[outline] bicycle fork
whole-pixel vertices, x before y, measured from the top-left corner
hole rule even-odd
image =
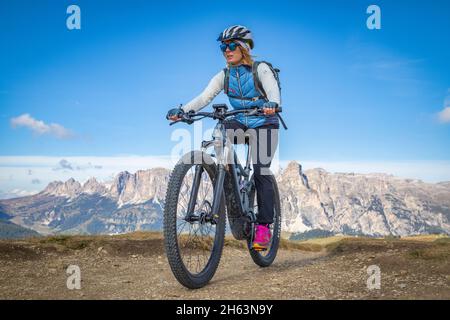
[[[226,174],[224,165],[219,165],[218,170],[214,184],[214,194],[211,212],[209,217],[205,218],[211,222],[216,223],[219,217],[220,205],[221,205],[223,188],[224,180]],[[195,215],[194,211],[197,200],[198,193],[201,180],[202,174],[204,170],[202,165],[196,165],[194,177],[193,182],[193,187],[191,191],[186,215],[185,220],[191,222],[200,221],[200,215]]]
[[[214,195],[212,207],[212,211],[211,211],[213,219],[216,220],[219,218],[220,205],[221,205],[225,175],[226,174],[224,165],[221,164],[218,166],[218,170],[217,175],[215,181],[214,191]]]
[[[195,168],[195,172],[193,182],[193,187],[191,191],[186,215],[185,220],[189,222],[199,221],[200,217],[195,215],[194,212],[195,207],[197,200],[198,192],[201,181],[201,177],[203,172],[203,167],[200,165],[196,165]]]

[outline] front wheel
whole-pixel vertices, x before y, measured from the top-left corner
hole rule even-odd
[[[192,289],[200,288],[206,285],[214,275],[219,264],[224,243],[225,225],[226,214],[225,209],[225,200],[222,192],[219,212],[211,212],[214,195],[214,183],[217,173],[216,166],[210,156],[201,152],[195,151],[185,155],[174,168],[171,174],[166,195],[164,213],[164,238],[166,254],[172,271],[177,280],[186,287]]]
[[[281,210],[279,192],[277,184],[275,177],[271,175],[272,184],[274,192],[274,197],[273,201],[274,205],[274,218],[273,222],[270,226],[271,235],[271,241],[266,251],[259,251],[252,249],[253,236],[248,238],[248,247],[252,258],[255,263],[256,264],[261,267],[267,267],[272,264],[276,257],[280,241],[281,233]],[[257,198],[256,194],[257,194],[254,182],[249,195],[250,206],[253,210],[257,217],[258,211]]]

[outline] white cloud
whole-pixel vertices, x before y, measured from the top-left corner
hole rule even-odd
[[[93,165],[90,161],[86,164],[81,164],[81,165],[67,161],[66,159],[61,159],[58,163],[57,167],[53,168],[53,170],[79,170],[98,169],[102,169],[102,165]]]
[[[437,119],[438,117],[439,122],[444,123],[450,123],[450,87],[447,91],[447,95],[444,101],[444,109],[437,114]]]
[[[442,111],[438,113],[438,118],[441,123],[450,123],[450,106],[446,107],[442,110]]]
[[[31,170],[35,167],[45,167],[50,169],[54,168],[56,164],[63,160],[72,165],[76,165],[82,168],[95,169],[109,169],[117,171],[124,170],[130,171],[155,167],[162,167],[171,168],[179,159],[173,159],[169,156],[150,156],[128,155],[118,155],[116,156],[70,156],[62,158],[63,157],[49,156],[0,156],[0,168],[9,166],[16,167],[24,167]],[[32,174],[35,174],[34,169]]]
[[[71,138],[74,136],[72,132],[61,125],[56,123],[46,124],[44,121],[35,119],[27,113],[21,115],[17,117],[11,118],[10,122],[13,128],[20,127],[24,127],[28,128],[34,132],[34,133],[39,135],[48,134],[52,135],[60,139],[64,139]]]
[[[31,191],[22,189],[16,189],[18,188],[5,192],[4,192],[0,190],[0,199],[8,199],[12,198],[21,197],[32,195],[37,193],[39,192],[35,190]]]

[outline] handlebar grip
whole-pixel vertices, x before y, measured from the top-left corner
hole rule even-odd
[[[276,113],[281,113],[282,111],[282,107],[278,107],[274,108]],[[264,107],[260,109],[258,109],[262,111],[264,108]]]

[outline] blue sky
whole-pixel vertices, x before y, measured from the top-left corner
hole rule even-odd
[[[170,138],[175,127],[169,127],[164,117],[168,109],[195,97],[225,64],[216,41],[218,33],[231,24],[244,24],[254,31],[256,59],[269,61],[281,69],[282,93],[284,116],[290,130],[281,132],[280,159],[284,161],[295,159],[302,163],[321,163],[326,168],[340,170],[339,163],[352,163],[361,171],[378,170],[433,181],[450,180],[450,60],[450,1],[368,1],[356,0],[334,1],[247,1],[244,6],[235,7],[228,1],[44,1],[5,0],[0,2],[0,156],[0,190],[41,188],[45,186],[29,182],[27,167],[37,166],[36,159],[47,159],[47,168],[57,167],[61,159],[77,158],[81,168],[96,167],[88,157],[111,158],[125,156],[155,158],[169,155],[175,144]],[[68,30],[66,9],[71,3],[81,7],[81,30]],[[381,9],[381,30],[368,30],[366,7],[376,3]],[[105,174],[85,169],[84,176]],[[419,163],[403,173],[405,163]],[[435,171],[425,174],[417,171],[426,167]],[[214,102],[225,102],[226,98],[221,94]],[[37,179],[44,182],[49,176],[43,173]],[[204,128],[210,127],[213,122],[205,122]],[[121,168],[128,169],[126,160]]]

